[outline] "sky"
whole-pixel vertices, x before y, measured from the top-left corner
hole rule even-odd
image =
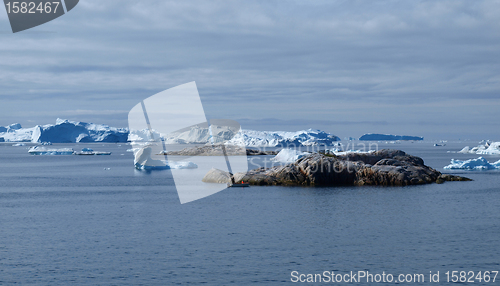
[[[13,35],[5,10],[0,9],[0,127],[19,121],[25,127],[55,123],[56,118],[106,124],[117,127],[127,127],[127,112],[143,99],[169,88],[192,81],[196,82],[207,117],[237,120],[245,129],[294,131],[309,128],[324,130],[340,137],[358,137],[365,133],[382,133],[423,136],[427,139],[483,139],[500,140],[500,1],[360,1],[308,0],[246,1],[80,0],[80,4],[67,14],[48,23]]]

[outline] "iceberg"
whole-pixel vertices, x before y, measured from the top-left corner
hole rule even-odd
[[[362,135],[359,139],[359,140],[364,141],[384,141],[405,140],[411,140],[420,141],[424,139],[423,137],[415,136],[398,135],[380,134],[375,134],[370,133]]]
[[[128,134],[128,128],[117,128],[106,125],[72,121],[60,119],[58,118],[55,125],[36,126],[33,132],[31,142],[38,142],[68,143],[89,142],[110,142],[114,143],[121,142],[127,142]]]
[[[0,127],[0,136],[7,142],[25,142],[42,143],[46,142],[61,143],[96,142],[127,142],[128,132],[128,128],[120,128],[110,127],[106,125],[71,121],[57,118],[55,126],[51,124],[40,126],[40,125],[30,128],[22,128],[20,124],[16,123],[5,127]]]
[[[458,151],[458,153],[469,154],[490,155],[500,155],[500,142],[486,142],[486,143],[478,145],[478,146],[471,148],[469,146],[465,146],[462,150]]]
[[[74,151],[72,148],[51,149],[50,149],[43,147],[38,146],[34,146],[29,149],[29,154],[34,155],[73,155]]]
[[[34,130],[34,128],[22,128],[20,124],[19,123],[15,123],[5,127],[1,126],[0,127],[0,138],[4,138],[0,142],[31,142],[32,134]]]
[[[461,161],[463,160],[458,160],[452,159],[450,165],[445,166],[444,169],[455,169],[476,170],[485,170],[500,169],[500,160],[497,160],[499,161],[493,163],[489,163],[486,159],[482,157],[477,157],[479,158],[467,160]]]
[[[325,145],[330,146],[341,139],[334,135],[318,130],[311,129],[293,132],[277,131],[259,131],[242,129],[235,133],[232,129],[226,126],[218,126],[217,129],[209,130],[208,126],[193,126],[167,135],[154,130],[142,129],[144,130],[134,130],[130,132],[128,140],[133,142],[140,141],[153,141],[151,137],[156,138],[163,138],[165,144],[204,144],[210,141],[210,138],[216,138],[220,141],[224,141],[231,145],[244,145],[250,147],[304,146]]]
[[[303,152],[298,150],[292,149],[282,149],[275,157],[271,159],[272,161],[279,162],[288,163],[292,163],[305,156],[310,154],[312,153],[307,152]]]
[[[340,138],[334,135],[318,130],[309,129],[295,132],[275,131],[265,131],[243,130],[234,136],[235,137],[229,141],[229,144],[243,144],[250,147],[266,147],[289,146],[308,146],[325,145],[329,146],[334,145],[334,142],[340,141]]]
[[[153,145],[147,145],[135,152],[134,157],[134,165],[136,169],[143,170],[150,170],[173,169],[194,169],[198,167],[195,163],[187,161],[171,161],[156,159],[153,158],[158,157],[157,152],[153,152]]]

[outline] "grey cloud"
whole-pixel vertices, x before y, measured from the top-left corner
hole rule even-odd
[[[3,116],[0,125],[8,124],[20,111],[12,112],[15,99],[35,103],[16,107],[26,113],[42,108],[53,112],[78,109],[78,104],[86,110],[93,105],[96,110],[125,110],[142,99],[164,89],[195,80],[209,116],[240,118],[281,118],[293,121],[294,117],[324,126],[329,125],[316,121],[318,116],[328,116],[332,123],[348,125],[353,132],[366,132],[363,126],[347,122],[386,122],[383,128],[398,130],[405,128],[396,123],[397,119],[415,124],[429,116],[449,126],[456,124],[454,110],[441,104],[447,101],[467,102],[476,98],[480,104],[472,108],[486,112],[473,112],[473,121],[485,121],[492,111],[491,102],[499,103],[500,80],[500,3],[493,1],[197,1],[178,1],[84,0],[67,15],[35,29],[54,33],[1,35],[0,56],[0,100],[7,102],[0,107]],[[442,127],[430,125],[428,133],[437,134]],[[127,125],[125,116],[114,120],[122,126]],[[471,126],[462,132],[476,133]],[[357,118],[342,121],[346,115]]]

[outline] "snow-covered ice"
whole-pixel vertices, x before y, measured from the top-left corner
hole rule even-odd
[[[275,157],[271,159],[273,161],[287,163],[292,163],[305,156],[311,153],[306,152],[303,152],[298,150],[292,149],[282,149]]]
[[[483,170],[500,169],[500,160],[497,160],[499,161],[493,163],[489,163],[486,159],[482,157],[477,157],[479,158],[467,160],[461,161],[463,160],[458,160],[452,159],[450,165],[445,166],[444,169],[455,169],[476,170]]]

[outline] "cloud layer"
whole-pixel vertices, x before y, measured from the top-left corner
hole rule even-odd
[[[272,126],[262,118],[276,118],[297,124],[283,124],[283,129],[291,130],[304,126],[325,129],[341,136],[358,136],[366,132],[402,133],[425,136],[495,137],[491,130],[499,129],[494,120],[500,105],[500,1],[188,1],[82,0],[70,13],[47,24],[22,33],[10,34],[6,14],[0,14],[2,28],[0,50],[0,126],[17,121],[29,125],[28,120],[48,124],[58,117],[99,122],[120,126],[126,126],[126,111],[142,99],[167,88],[195,80],[209,117],[216,118],[245,119],[250,128],[265,129]]]

